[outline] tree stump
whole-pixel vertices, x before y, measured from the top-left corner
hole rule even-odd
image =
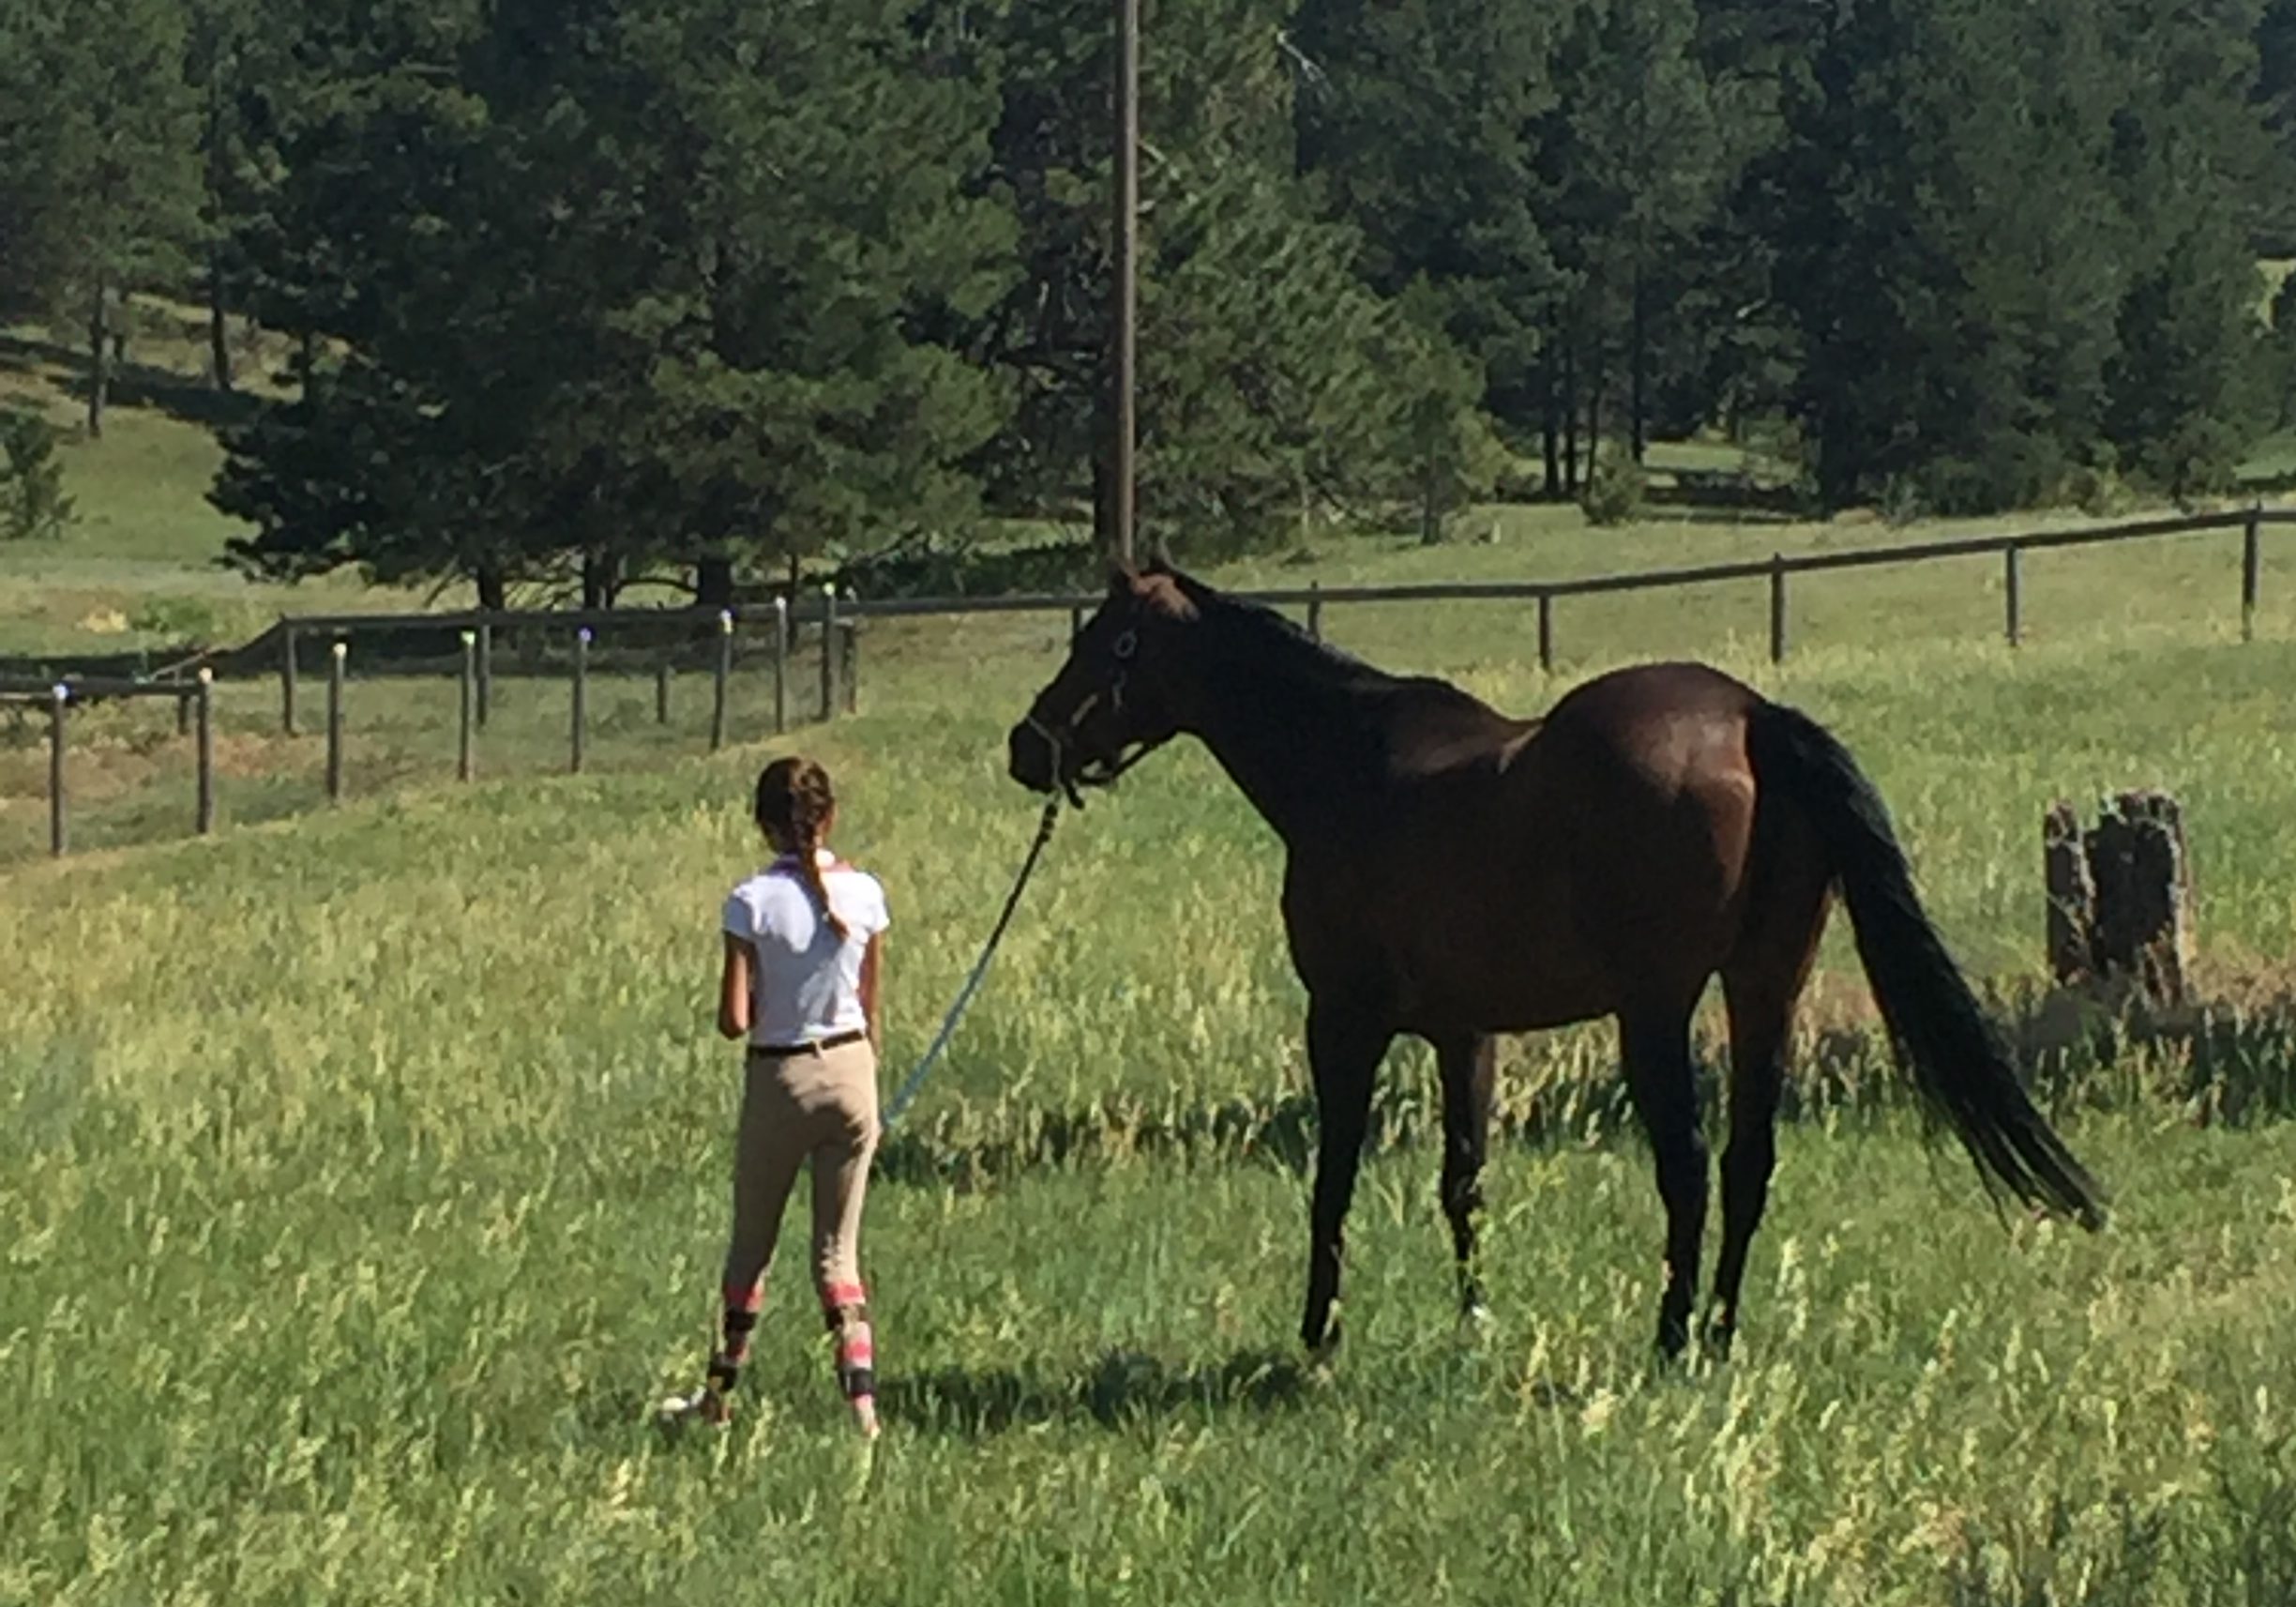
[[[2126,980],[2156,1003],[2183,1003],[2192,948],[2189,857],[2180,805],[2172,796],[2153,791],[2121,794],[2101,811],[2096,826],[2083,832],[2072,805],[2060,800],[2044,816],[2045,864],[2047,896],[2047,938],[2052,973],[2061,985]]]

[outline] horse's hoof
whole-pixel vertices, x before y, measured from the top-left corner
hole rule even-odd
[[[1459,1327],[1463,1336],[1471,1338],[1478,1337],[1488,1330],[1494,1321],[1490,1309],[1478,1297],[1462,1304],[1459,1314]]]
[[[1328,1371],[1335,1361],[1342,1338],[1342,1330],[1339,1323],[1334,1319],[1321,1336],[1307,1341],[1307,1345],[1310,1368],[1321,1371]]]

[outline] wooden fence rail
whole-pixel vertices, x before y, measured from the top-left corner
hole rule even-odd
[[[584,680],[591,639],[612,629],[684,633],[714,649],[709,747],[715,751],[729,740],[728,685],[739,628],[753,623],[767,632],[775,685],[774,730],[787,730],[791,642],[798,627],[817,628],[822,644],[820,706],[824,720],[857,708],[861,621],[1066,613],[1074,629],[1102,599],[1097,592],[1055,592],[985,598],[859,599],[826,588],[801,602],[785,595],[741,611],[716,608],[471,611],[286,616],[241,649],[204,653],[168,668],[174,679],[101,677],[56,680],[0,677],[0,703],[40,704],[50,711],[52,851],[62,855],[68,841],[66,759],[68,707],[113,698],[174,698],[182,731],[197,709],[200,787],[195,820],[203,834],[213,826],[211,665],[244,670],[277,663],[284,730],[295,734],[298,646],[306,637],[329,644],[327,795],[342,796],[344,662],[350,640],[385,631],[443,632],[459,639],[461,684],[457,772],[465,781],[473,774],[475,735],[489,723],[494,632],[527,629],[575,640],[569,767],[582,768],[586,720]],[[2005,640],[2014,647],[2023,639],[2022,558],[2028,553],[2242,530],[2238,597],[2243,640],[2253,639],[2261,584],[2263,527],[2296,525],[2296,509],[2256,507],[2224,512],[2138,521],[2101,527],[1984,536],[1564,579],[1276,587],[1237,594],[1269,607],[1304,609],[1309,630],[1321,637],[1327,606],[1390,603],[1526,602],[1535,605],[1537,658],[1544,671],[1554,667],[1557,603],[1564,599],[1760,580],[1767,582],[1769,652],[1775,662],[1788,655],[1791,577],[1990,555],[2003,563]],[[655,660],[657,720],[668,720],[670,662],[666,646]]]

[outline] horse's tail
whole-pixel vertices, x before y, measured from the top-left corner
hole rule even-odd
[[[1765,702],[1750,717],[1747,744],[1759,788],[1775,788],[1800,807],[1816,831],[1845,898],[1861,958],[1884,1022],[1922,1097],[1966,1145],[1989,1190],[1999,1185],[2023,1202],[2071,1217],[2092,1231],[2105,1223],[2104,1194],[2031,1101],[2016,1076],[2005,1044],[1986,1017],[1919,902],[1906,858],[1881,796],[1842,743],[1820,724],[1793,708]]]

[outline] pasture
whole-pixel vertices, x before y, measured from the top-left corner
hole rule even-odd
[[[1423,1056],[1396,1057],[1350,1239],[1349,1337],[1329,1376],[1307,1372],[1291,1340],[1306,1245],[1300,998],[1276,936],[1274,841],[1198,750],[1175,749],[1064,824],[988,990],[881,1169],[869,1233],[889,1432],[870,1461],[843,1434],[793,1237],[775,1268],[744,1415],[723,1437],[658,1438],[648,1404],[698,1369],[713,1313],[733,1068],[704,1020],[716,900],[754,856],[741,803],[764,746],[708,758],[634,752],[587,777],[400,784],[302,819],[6,872],[0,1300],[0,1601],[682,1599],[742,1593],[801,1600],[2277,1602],[2296,1587],[2296,1182],[2290,1054],[2269,1006],[2296,950],[2288,630],[2242,648],[2201,617],[2065,621],[2021,652],[1887,625],[1911,605],[1881,587],[1865,624],[1769,673],[1731,649],[1760,628],[1682,609],[1671,648],[1705,647],[1836,727],[1891,798],[1937,917],[1968,962],[2006,997],[2030,992],[2039,966],[2038,812],[2049,796],[2152,782],[2180,791],[2194,829],[2205,989],[2254,1004],[2199,1045],[2055,1040],[2041,1070],[2068,1139],[2117,1194],[2114,1227],[2099,1238],[1993,1216],[1959,1153],[1931,1142],[1875,1054],[1863,992],[1837,928],[1817,989],[1800,1116],[1788,1127],[1736,1360],[1660,1372],[1646,1353],[1660,1212],[1595,1029],[1510,1046],[1487,1242],[1494,1323],[1455,1330]],[[887,632],[864,717],[804,735],[850,798],[840,843],[892,888],[890,1081],[923,1049],[1029,837],[1032,805],[1002,777],[1002,731],[1050,661],[1050,621],[996,627],[1032,654]],[[1507,707],[1550,698],[1504,621],[1463,613],[1412,634],[1404,615],[1332,614],[1379,657],[1448,669]],[[2124,606],[2176,609],[2168,578]]]
[[[2025,648],[2001,646],[1999,567],[1957,562],[1797,584],[1791,660],[1763,666],[1760,584],[1573,602],[1558,615],[1559,674],[1539,675],[1523,611],[1499,607],[1332,609],[1326,632],[1387,665],[1448,673],[1508,709],[1534,709],[1595,668],[1657,653],[1710,656],[1833,725],[1890,798],[1936,918],[2016,1024],[2053,1115],[2117,1199],[2104,1236],[1995,1218],[1960,1154],[1928,1137],[1883,1057],[1840,922],[1827,942],[1735,1360],[1657,1371],[1646,1351],[1661,1212],[1599,1028],[1508,1044],[1485,1241],[1493,1323],[1455,1327],[1424,1054],[1393,1057],[1351,1227],[1346,1344],[1327,1375],[1295,1350],[1311,1131],[1294,982],[1275,923],[1276,843],[1198,750],[1178,747],[1062,825],[986,992],[881,1164],[867,1236],[889,1431],[869,1459],[844,1433],[792,1229],[733,1430],[665,1441],[650,1404],[695,1378],[712,1330],[735,1072],[706,1022],[718,898],[757,855],[742,811],[771,694],[753,666],[735,679],[734,750],[704,757],[705,690],[682,681],[672,728],[653,725],[650,684],[597,679],[588,775],[565,778],[566,684],[505,677],[474,787],[454,785],[451,682],[353,679],[349,802],[324,808],[312,680],[300,738],[280,737],[272,682],[219,687],[222,835],[189,841],[189,754],[161,709],[89,711],[74,728],[75,858],[45,864],[37,734],[0,742],[0,1603],[627,1600],[1312,1602],[2281,1603],[2296,1593],[2296,1047],[2288,1032],[2296,854],[2296,584],[2272,534],[2256,644],[2236,644],[2236,536],[2031,558]],[[871,629],[860,718],[791,738],[828,761],[849,799],[839,843],[891,887],[889,1085],[924,1048],[1030,837],[1034,806],[1002,776],[1002,733],[1058,656],[1065,620],[1010,618]],[[406,607],[401,594],[248,588],[207,567],[229,527],[189,514],[215,458],[193,422],[123,406],[104,446],[70,448],[86,523],[63,547],[0,553],[0,648],[54,652],[160,643],[197,609],[233,636],[284,608]],[[2175,789],[2192,824],[2206,1017],[2152,1039],[2039,1002],[2041,808],[2130,784]],[[1877,542],[1873,523],[1584,530],[1572,510],[1513,510],[1472,543],[1336,540],[1309,565],[1235,565],[1224,584],[1565,575]]]

